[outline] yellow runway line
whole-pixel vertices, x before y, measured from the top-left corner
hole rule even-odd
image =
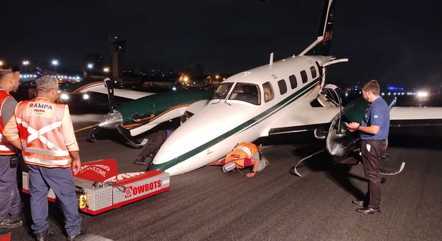
[[[86,130],[93,128],[99,125],[97,124],[92,125],[88,126],[75,130],[75,134],[76,133]]]

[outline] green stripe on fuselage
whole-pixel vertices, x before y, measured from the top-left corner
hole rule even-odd
[[[306,85],[299,90],[265,111],[249,120],[243,123],[231,130],[202,145],[171,160],[167,162],[159,164],[155,164],[150,167],[150,169],[158,169],[163,171],[191,157],[212,146],[222,141],[232,135],[242,130],[246,130],[268,118],[273,111],[277,112],[286,106],[302,96],[309,90],[317,83],[319,82],[319,78]]]

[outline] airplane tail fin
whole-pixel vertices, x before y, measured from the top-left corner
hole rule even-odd
[[[323,10],[320,27],[319,26],[318,36],[316,40],[298,55],[323,55],[328,56],[330,52],[330,49],[333,36],[334,12],[334,0],[325,0],[325,4]]]

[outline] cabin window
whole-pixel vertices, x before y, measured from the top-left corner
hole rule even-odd
[[[254,84],[244,83],[237,83],[234,88],[229,98],[231,100],[235,100],[247,102],[256,105],[260,105],[260,92],[258,86]]]
[[[304,70],[300,72],[301,75],[302,83],[307,83],[308,79],[307,74],[305,70]]]
[[[270,82],[267,82],[262,85],[264,93],[264,101],[267,102],[271,101],[274,97],[274,93],[272,88]]]
[[[234,83],[221,83],[217,88],[212,99],[225,99],[227,96],[233,84]]]
[[[284,79],[282,79],[278,81],[278,85],[279,89],[281,95],[285,94],[287,91],[287,87],[286,83]]]
[[[297,88],[297,80],[295,75],[290,75],[289,78],[291,88],[293,89]]]
[[[317,72],[315,67],[313,66],[310,67],[312,78],[313,79],[315,79],[317,76]]]

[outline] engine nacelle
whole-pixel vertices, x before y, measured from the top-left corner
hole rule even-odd
[[[348,104],[340,113],[338,113],[332,121],[330,125],[326,139],[326,148],[329,154],[337,159],[337,160],[344,159],[353,154],[359,147],[358,143],[360,139],[358,133],[353,133],[348,131],[345,126],[345,122],[356,122],[361,123],[365,114],[365,110],[368,105],[361,97]]]

